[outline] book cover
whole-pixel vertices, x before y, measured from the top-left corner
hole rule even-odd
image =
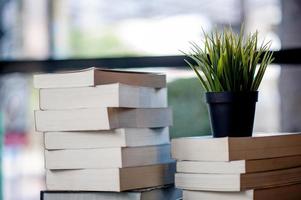
[[[54,88],[77,87],[81,87],[101,85],[105,84],[118,83],[140,86],[156,88],[161,88],[166,87],[166,76],[162,74],[151,73],[130,71],[112,70],[98,68],[92,67],[93,68],[82,69],[84,70],[70,71],[58,73],[40,74],[34,75],[34,88]]]

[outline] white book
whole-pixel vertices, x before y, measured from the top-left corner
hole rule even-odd
[[[174,163],[165,164],[144,166],[137,167],[123,168],[99,169],[89,169],[67,170],[47,170],[46,177],[46,186],[48,190],[52,190],[85,191],[114,191],[118,192],[123,191],[151,187],[164,186],[162,185],[172,184],[174,181],[174,177],[175,167]]]
[[[131,191],[125,192],[97,192],[77,191],[41,191],[41,200],[179,200],[182,196],[181,190],[174,188],[172,185],[170,186],[154,188],[149,188]]]
[[[36,111],[35,112],[35,120],[36,130],[41,132],[54,131],[86,131],[107,130],[119,128],[147,128],[164,127],[172,125],[172,114],[170,108],[140,108],[136,109],[130,108],[90,108],[88,109],[79,109]]]
[[[45,150],[45,163],[46,169],[75,169],[98,168],[118,168],[140,166],[151,165],[163,163],[167,163],[172,161],[170,154],[170,145],[160,145],[156,146],[134,147],[122,147],[108,148],[86,149],[79,149],[57,150]]]
[[[40,89],[39,94],[40,110],[74,109],[80,108],[103,107],[114,107],[137,108],[152,108],[167,107],[167,88],[158,89],[146,87],[142,87],[126,85],[124,84],[117,83],[113,84],[100,85],[95,87],[62,88]]]
[[[122,147],[129,147],[146,146],[155,145],[170,144],[169,130],[168,126],[163,128],[129,128],[108,130],[98,131],[90,131],[82,132],[84,131],[72,132],[44,132],[44,142],[45,148],[50,150],[57,149],[72,149],[95,148]]]
[[[300,184],[287,185],[276,187],[260,189],[256,189],[243,191],[239,192],[218,192],[202,191],[198,191],[184,190],[183,193],[183,199],[188,200],[223,200],[278,200],[300,200],[301,198],[301,184],[299,183]]]
[[[128,71],[114,70],[103,69],[97,68],[88,68],[83,70],[71,71],[58,73],[40,74],[34,75],[33,81],[35,88],[55,88],[78,87],[84,87],[115,83],[122,83],[124,84],[140,86],[156,88],[162,88],[166,87],[166,76],[162,74],[141,72]]]
[[[298,167],[301,167],[301,155],[296,156],[292,156],[273,158],[253,160],[248,160],[226,161],[177,161],[177,172],[184,173],[214,173],[229,174],[250,173],[268,171],[283,169]]]
[[[172,155],[176,160],[197,161],[224,161],[243,160],[247,160],[271,158],[288,156],[301,155],[301,133],[290,133],[288,134],[282,133],[280,134],[259,134],[252,137],[234,137],[214,138],[206,136],[200,137],[189,137],[173,139],[172,142]]]
[[[296,168],[285,169],[265,172],[252,173],[248,174],[202,174],[176,173],[175,178],[175,183],[177,188],[188,190],[216,191],[228,191],[232,192],[253,189],[265,188],[298,183],[301,182],[301,167]]]

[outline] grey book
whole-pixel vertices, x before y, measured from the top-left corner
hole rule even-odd
[[[177,189],[172,186],[167,186],[169,187],[157,188],[143,189],[134,191],[124,192],[98,192],[76,191],[41,191],[41,200],[176,200],[181,199],[182,195],[181,190]]]
[[[173,161],[170,155],[170,145],[169,144],[165,145],[146,146],[138,147],[125,147],[103,148],[79,149],[57,150],[45,150],[45,163],[46,169],[92,169],[115,168],[131,167],[140,166],[144,166],[158,164],[168,163]]]
[[[101,108],[77,109],[55,110],[39,111],[41,110],[35,111],[35,120],[36,130],[41,132],[54,131],[88,131],[108,130],[118,128],[149,128],[164,127],[172,125],[172,114],[171,109],[167,108],[140,108],[136,109],[124,108],[109,108],[103,107]]]
[[[56,88],[40,89],[39,94],[40,110],[76,109],[85,108],[108,107],[115,107],[138,108],[150,108],[167,107],[167,89],[163,88],[159,89],[147,87],[132,86],[118,83],[112,84],[100,85],[93,87],[85,87],[63,88]]]
[[[170,144],[169,135],[169,130],[168,126],[163,128],[126,128],[109,130],[95,131],[70,131],[66,132],[62,131],[54,132],[44,132],[44,142],[45,148],[49,150],[68,149],[80,149],[101,148],[124,147],[129,147],[148,146],[155,145]]]

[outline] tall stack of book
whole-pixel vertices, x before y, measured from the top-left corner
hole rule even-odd
[[[199,200],[203,199],[210,200],[265,200],[269,199],[278,200],[301,200],[301,134],[296,133],[292,134],[258,135],[254,137],[236,138],[189,137],[176,139],[172,140],[172,157],[177,160],[177,172],[175,176],[175,184],[177,188],[183,189],[183,200]]]
[[[87,70],[52,74],[42,74],[34,76],[34,84],[39,91],[40,110],[35,111],[35,118],[36,130],[44,133],[46,180],[47,191],[41,193],[43,199],[67,199],[138,199],[176,199],[178,194],[174,188],[168,186],[174,183],[175,164],[171,158],[170,153],[169,126],[172,125],[172,112],[167,106],[167,98],[166,79],[165,75],[160,74],[116,71],[91,68]],[[139,191],[122,193],[122,191],[138,190]]]

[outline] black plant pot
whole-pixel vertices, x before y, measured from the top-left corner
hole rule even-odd
[[[213,133],[213,137],[245,137],[252,136],[254,120],[255,113],[256,103],[258,99],[258,91],[253,91],[249,92],[210,92],[206,93],[206,101],[208,104],[211,124],[211,128]]]

